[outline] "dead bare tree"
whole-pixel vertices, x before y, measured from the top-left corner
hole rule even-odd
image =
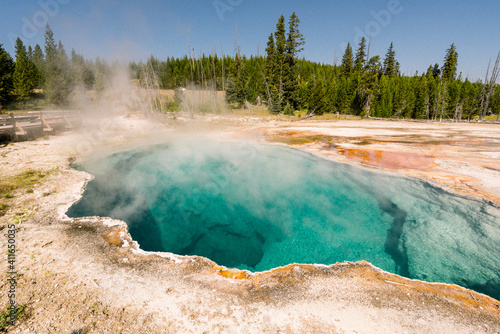
[[[191,53],[191,50],[189,40],[188,38],[187,42],[188,46],[188,56],[189,54],[191,59],[190,63],[191,77],[191,82],[195,81],[194,80],[194,48]]]
[[[154,110],[153,111],[153,106],[151,93],[152,87],[152,82],[151,77],[149,73],[149,68],[148,64],[145,64],[142,69],[141,78],[142,79],[140,83],[141,87],[143,90],[146,96],[145,101],[148,107],[147,114],[152,114]]]
[[[408,105],[408,103],[404,100],[401,107],[389,118],[395,118],[393,117],[399,118],[402,113],[402,112]]]
[[[143,67],[141,71],[141,87],[144,91],[146,96],[146,102],[149,108],[149,113],[152,114],[156,111],[161,110],[159,111],[163,112],[163,106],[161,102],[161,90],[160,92],[158,77],[155,69],[151,61],[148,61]]]
[[[365,113],[365,117],[367,120],[370,116],[371,104],[371,93],[368,93],[367,96],[364,107],[366,114]]]
[[[366,60],[365,64],[367,64],[370,59],[369,57],[370,53],[371,43],[371,36],[369,36],[369,40],[367,50]]]
[[[266,89],[267,97],[267,102],[268,104],[272,103],[271,96],[270,88],[265,74],[260,63],[260,61],[257,61],[258,65],[262,78],[263,78]]]
[[[446,82],[443,82],[442,95],[441,113],[440,114],[440,122],[441,122],[443,117],[446,101]]]
[[[458,100],[455,108],[454,119],[456,122],[460,122],[461,118],[462,118],[463,108],[463,103],[462,103],[459,101]]]
[[[199,55],[199,61],[200,65],[199,69],[201,80],[201,89],[206,91],[207,89],[207,83],[205,79],[205,71],[203,62],[205,57],[202,54],[200,50]]]
[[[161,98],[160,81],[159,83],[158,75],[152,64],[150,64],[151,79],[153,83],[153,89],[154,89],[152,93],[154,97],[154,99],[155,107],[161,111],[162,113],[164,112],[162,103]]]
[[[430,114],[430,97],[428,93],[427,92],[425,101],[426,111],[426,116],[427,120],[429,120]]]
[[[482,111],[481,120],[484,120],[486,116],[489,105],[490,99],[497,82],[500,72],[500,50],[499,52],[492,70],[491,76],[488,81],[488,77],[489,65],[487,72],[483,90],[485,93],[483,97],[484,99],[481,103]],[[500,118],[500,113],[499,116]]]
[[[235,27],[236,41],[236,55],[239,60],[240,58],[240,50],[239,45],[238,34],[237,23]]]
[[[213,104],[216,105],[217,103],[217,85],[216,68],[215,59],[217,55],[216,54],[216,49],[215,51],[216,46],[214,43],[212,46],[212,72],[213,70],[212,84]]]
[[[432,120],[435,121],[436,121],[437,117],[437,114],[439,110],[440,103],[441,103],[442,92],[443,80],[443,76],[441,72],[439,87],[438,90],[438,94],[434,108]]]
[[[221,45],[221,55],[222,65],[222,89],[225,93],[226,88],[225,85],[225,59],[222,47]]]
[[[480,101],[479,114],[480,119],[484,118],[483,117],[483,112],[486,94],[487,85],[489,74],[490,67],[491,63],[491,59],[488,65],[484,81],[481,93]]]

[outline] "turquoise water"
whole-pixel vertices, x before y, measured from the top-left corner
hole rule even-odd
[[[107,216],[126,221],[133,237],[144,250],[170,252],[182,255],[198,255],[207,257],[222,265],[255,271],[261,271],[292,263],[313,263],[332,264],[337,262],[365,260],[387,271],[426,281],[452,283],[471,288],[500,299],[500,209],[492,204],[451,194],[424,181],[371,171],[325,160],[304,152],[280,146],[245,143],[178,140],[169,144],[132,150],[88,159],[78,167],[96,176],[88,185],[82,199],[70,208],[67,216],[76,217],[93,215]]]

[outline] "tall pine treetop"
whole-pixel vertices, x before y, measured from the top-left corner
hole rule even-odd
[[[269,37],[266,49],[267,56],[274,55],[274,54],[276,51],[275,45],[274,38],[273,34],[271,33]]]
[[[358,43],[358,48],[356,54],[354,64],[354,69],[357,71],[363,69],[367,61],[366,46],[366,40],[364,36],[363,36],[359,44]]]
[[[274,39],[274,35],[271,33],[269,37],[266,49],[267,58],[266,59],[266,76],[269,78],[273,78],[276,64],[275,58],[276,56],[276,49]]]
[[[353,69],[353,53],[352,48],[349,43],[348,43],[342,59],[341,68],[341,70],[344,76],[349,76]]]
[[[67,58],[67,55],[63,45],[61,41],[59,41],[58,44],[57,49],[57,53],[60,57]]]
[[[56,44],[52,31],[48,24],[47,24],[45,32],[45,53],[44,72],[44,92],[49,103],[56,105],[64,105],[67,101],[69,95],[73,87],[72,74],[69,67],[69,61],[67,55],[61,42]]]
[[[37,61],[38,62],[43,62],[44,58],[43,52],[40,46],[41,45],[36,44],[36,45],[33,52],[33,60],[38,67]]]
[[[302,46],[305,42],[303,35],[299,32],[299,25],[300,21],[294,12],[290,17],[288,34],[286,33],[285,26],[285,17],[281,15],[276,26],[276,31],[269,36],[266,51],[267,55],[266,60],[266,88],[271,111],[277,113],[282,113],[284,105],[288,105],[288,110],[293,110],[298,107],[298,100],[299,72],[296,55],[303,50]]]
[[[286,49],[286,41],[285,24],[285,20],[283,15],[281,15],[276,26],[275,39],[275,43],[277,52],[279,55],[283,55],[285,53]]]
[[[397,75],[399,71],[399,63],[396,61],[395,56],[396,54],[394,50],[393,44],[392,41],[384,59],[383,66],[383,70],[384,74],[390,77]]]
[[[12,58],[8,52],[3,48],[3,44],[0,44],[0,103],[8,102],[11,96],[12,84],[13,86],[12,79],[15,64]]]
[[[457,71],[458,57],[458,53],[454,44],[453,42],[448,50],[447,48],[446,55],[444,61],[444,65],[442,71],[443,79],[448,80],[454,80],[456,76]]]
[[[14,75],[13,80],[14,88],[14,92],[18,99],[23,100],[28,99],[34,87],[34,83],[31,77],[31,70],[30,66],[31,62],[29,59],[27,51],[21,39],[18,37],[16,41],[15,47],[16,55],[16,61]]]
[[[50,60],[55,59],[57,52],[57,45],[54,39],[52,30],[51,29],[49,25],[47,23],[45,33],[45,49],[46,61]]]
[[[305,43],[305,39],[301,33],[300,34],[299,27],[300,21],[295,12],[290,16],[289,25],[289,29],[287,43],[287,51],[291,56],[295,58],[299,52],[303,50],[303,46]]]
[[[17,37],[15,47],[16,58],[16,62],[23,61],[26,59],[27,59],[27,52],[25,47],[22,41],[19,37]]]

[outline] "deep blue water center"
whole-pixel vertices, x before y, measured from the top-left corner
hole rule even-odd
[[[106,216],[127,221],[132,236],[144,250],[172,252],[176,254],[205,256],[222,265],[255,271],[261,271],[292,263],[316,263],[329,264],[345,261],[365,260],[387,271],[426,281],[452,283],[467,287],[500,299],[500,208],[489,203],[449,193],[424,181],[371,171],[326,160],[304,152],[280,146],[237,142],[189,141],[176,140],[172,143],[131,150],[87,159],[78,166],[96,176],[88,185],[81,200],[72,206],[68,212],[69,217]]]

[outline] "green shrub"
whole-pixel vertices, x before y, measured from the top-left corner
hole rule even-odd
[[[294,110],[292,106],[288,103],[287,103],[284,109],[283,113],[286,115],[292,115],[294,114]]]

